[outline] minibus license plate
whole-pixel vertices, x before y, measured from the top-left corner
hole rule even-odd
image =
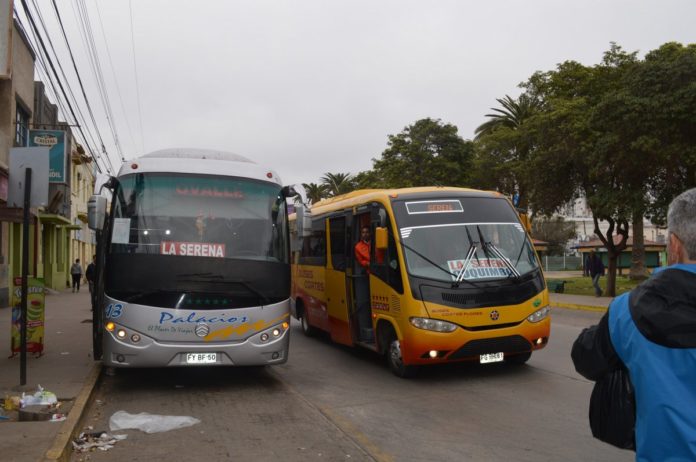
[[[499,352],[497,353],[481,354],[480,357],[480,363],[487,363],[498,362],[503,361],[504,357],[504,353],[503,352]]]
[[[186,353],[186,364],[208,364],[217,362],[217,357],[216,353]]]

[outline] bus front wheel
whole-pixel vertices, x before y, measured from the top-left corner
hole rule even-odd
[[[404,364],[401,351],[401,346],[399,341],[393,333],[388,344],[386,355],[389,368],[396,376],[403,378],[413,377],[417,371],[417,366],[409,366]]]

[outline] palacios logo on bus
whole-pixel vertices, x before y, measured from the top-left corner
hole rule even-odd
[[[160,247],[161,254],[166,255],[189,256],[213,257],[220,258],[225,258],[225,244],[219,243],[204,243],[184,242],[162,241]]]

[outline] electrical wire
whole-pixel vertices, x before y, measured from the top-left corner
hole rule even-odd
[[[63,113],[72,115],[72,117],[85,145],[88,146],[88,138],[85,134],[83,127],[79,122],[79,119],[71,103],[64,85],[60,79],[52,60],[49,55],[46,46],[25,0],[21,0],[25,16],[30,23],[34,38],[36,44],[31,48],[44,68],[48,76],[50,76],[48,69],[52,70],[53,78],[49,79],[53,88],[55,95],[58,95],[56,84],[60,89],[68,110]],[[27,29],[22,24],[21,26],[26,37],[29,38],[29,34],[26,33]],[[95,164],[100,173],[103,172],[97,161]],[[15,14],[20,24],[19,16],[15,8]],[[88,132],[90,131],[85,127]]]
[[[129,0],[129,9],[130,15],[131,33],[132,45],[133,57],[134,69],[136,85],[136,90],[138,105],[138,110],[140,129],[141,136],[142,152],[145,152],[145,145],[143,125],[142,118],[141,101],[139,89],[140,88],[137,69],[137,63],[135,49],[134,29],[133,20],[132,0]]]

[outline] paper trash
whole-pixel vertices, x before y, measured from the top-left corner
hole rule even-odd
[[[185,416],[172,416],[158,415],[146,413],[130,414],[124,411],[118,411],[113,414],[109,420],[110,430],[113,431],[125,429],[138,429],[146,433],[154,433],[167,431],[191,426],[200,423],[200,420],[193,417]]]

